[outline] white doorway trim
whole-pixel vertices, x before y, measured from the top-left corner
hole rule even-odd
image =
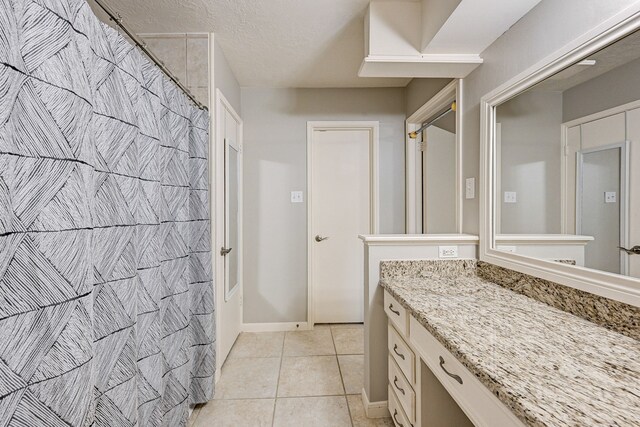
[[[215,89],[215,110],[213,115],[215,121],[212,125],[215,137],[211,139],[214,145],[213,152],[214,161],[210,162],[215,169],[211,175],[214,179],[211,187],[215,188],[215,194],[211,201],[214,205],[215,216],[211,219],[212,239],[212,253],[215,276],[214,290],[216,311],[216,382],[219,378],[224,358],[218,357],[221,353],[221,329],[225,323],[221,318],[222,314],[221,306],[227,301],[225,257],[221,255],[220,250],[225,243],[225,133],[223,115],[227,110],[238,123],[238,144],[240,148],[240,156],[242,156],[243,136],[243,123],[240,117],[224,95],[219,89]],[[240,328],[242,328],[243,270],[243,262],[242,251],[238,252],[238,277],[241,306]],[[238,184],[239,194],[238,199],[240,214],[238,226],[238,242],[242,245],[243,240],[242,233],[242,180]],[[239,176],[242,176],[241,165]]]
[[[455,198],[456,202],[456,233],[462,233],[462,220],[463,216],[462,191],[463,180],[462,175],[462,114],[463,102],[462,98],[463,79],[455,79],[441,90],[407,119],[405,136],[406,142],[405,156],[406,202],[406,234],[423,234],[423,180],[421,171],[423,158],[421,149],[422,135],[419,135],[417,139],[411,139],[408,134],[420,128],[422,124],[440,112],[454,101],[456,101],[456,139],[455,156],[456,180],[455,184],[456,192]]]
[[[368,130],[370,134],[370,177],[371,187],[370,234],[377,234],[379,230],[379,121],[308,121],[307,126],[307,246],[307,260],[308,280],[307,295],[308,305],[307,320],[308,328],[312,329],[314,324],[313,285],[313,274],[312,265],[314,245],[312,243],[311,235],[313,230],[312,217],[312,153],[311,146],[314,132],[320,130]]]

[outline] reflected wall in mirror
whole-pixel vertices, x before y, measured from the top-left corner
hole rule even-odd
[[[495,190],[494,211],[495,249],[582,266],[603,271],[640,278],[640,256],[622,250],[640,244],[640,32],[635,32],[576,63],[495,108]]]
[[[454,102],[448,107],[422,124],[427,125],[422,134],[422,138],[423,216],[423,229],[425,234],[457,233],[456,216],[456,119]]]

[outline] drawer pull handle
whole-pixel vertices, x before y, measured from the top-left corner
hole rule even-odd
[[[462,385],[463,383],[463,381],[461,377],[452,373],[448,372],[444,366],[445,362],[442,356],[439,356],[439,358],[440,366],[445,373],[452,378]]]
[[[397,351],[398,347],[398,345],[396,344],[394,344],[394,348],[393,349],[396,354],[397,355],[403,360],[405,360],[405,356]]]
[[[395,387],[404,395],[406,394],[404,390],[398,386],[397,382],[398,380],[397,376],[394,376],[394,382],[393,382]]]
[[[398,316],[400,316],[400,312],[393,309],[393,305],[392,303],[388,305],[390,306],[388,307],[391,312]]]
[[[397,417],[398,413],[397,409],[395,409],[394,412],[393,416],[394,420],[399,427],[404,427],[403,424],[398,421]]]

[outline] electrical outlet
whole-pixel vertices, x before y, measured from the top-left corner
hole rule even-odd
[[[465,181],[465,195],[466,199],[474,199],[475,197],[475,178],[467,178]]]
[[[617,201],[617,193],[615,192],[605,192],[605,203],[616,203]]]
[[[512,191],[505,191],[504,194],[504,203],[517,203],[517,193]]]
[[[458,246],[439,246],[439,258],[457,258],[458,256]]]
[[[291,203],[303,203],[303,192],[301,191],[292,191],[291,194]]]

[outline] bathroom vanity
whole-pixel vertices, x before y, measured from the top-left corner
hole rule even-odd
[[[381,285],[384,289],[384,308],[388,318],[388,376],[389,410],[397,427],[422,426],[468,425],[487,426],[619,425],[623,426],[640,425],[640,343],[637,329],[624,324],[624,319],[632,324],[638,321],[638,308],[615,302],[579,294],[567,288],[555,287],[556,292],[543,303],[535,297],[554,284],[473,260],[449,261],[390,261],[381,263]],[[590,321],[575,315],[590,307],[596,313]]]

